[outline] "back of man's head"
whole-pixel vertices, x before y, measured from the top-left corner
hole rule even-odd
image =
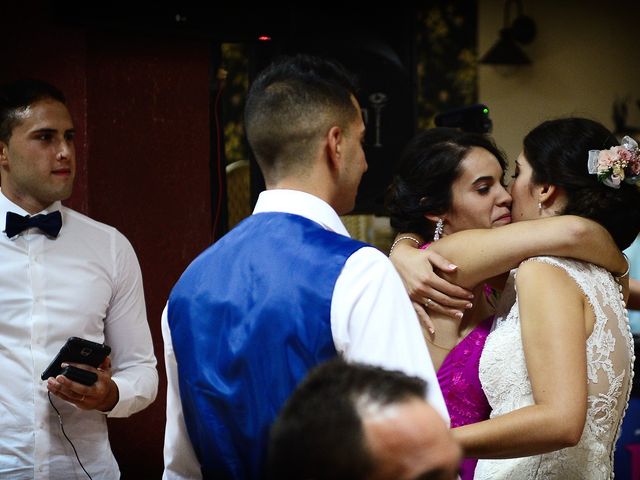
[[[22,79],[0,86],[0,141],[7,143],[11,136],[13,129],[20,124],[20,113],[26,109],[31,105],[41,100],[50,99],[58,101],[65,104],[66,100],[62,92],[52,85],[44,81],[33,79]]]
[[[272,427],[269,451],[269,477],[275,479],[356,480],[370,478],[378,466],[368,444],[363,419],[389,405],[408,402],[415,400],[424,402],[426,385],[422,380],[399,373],[361,364],[348,364],[340,360],[333,360],[314,369],[298,387],[286,404]]]
[[[247,138],[258,163],[267,181],[278,181],[282,176],[304,172],[322,139],[333,125],[345,129],[358,113],[352,99],[355,95],[355,78],[339,64],[331,60],[301,54],[293,57],[284,57],[276,61],[260,73],[251,86],[246,102],[244,119]]]

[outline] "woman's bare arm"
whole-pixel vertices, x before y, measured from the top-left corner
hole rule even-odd
[[[435,302],[434,311],[453,317],[457,316],[461,317],[465,309],[470,308],[470,302],[473,298],[472,292],[447,281],[441,277],[435,272],[453,272],[458,268],[434,250],[421,250],[417,248],[404,248],[403,242],[408,238],[408,234],[399,233],[390,254],[390,258],[399,272],[405,287],[421,320],[428,324],[428,316],[422,307],[429,298]],[[425,242],[419,235],[411,233],[410,237],[417,240],[421,244]],[[399,256],[396,252],[397,248],[403,251]],[[406,242],[418,246],[411,239]],[[426,321],[422,316],[426,316]]]
[[[543,453],[575,445],[580,439],[586,418],[587,396],[585,311],[590,308],[576,284],[560,268],[539,262],[527,262],[520,266],[516,280],[524,351],[535,404],[486,421],[454,429],[453,434],[461,443],[467,455],[480,458],[509,458]]]
[[[543,255],[553,255],[587,261],[601,266],[612,272],[623,272],[626,268],[626,261],[606,230],[595,222],[580,217],[567,215],[551,217],[532,221],[524,221],[493,229],[469,230],[448,235],[433,243],[429,248],[459,266],[454,272],[438,272],[446,279],[462,287],[472,288],[482,281],[494,277],[515,267],[523,260],[532,256]],[[396,247],[391,258],[406,284],[411,278],[413,292],[421,292],[414,272],[425,267],[421,265],[412,267],[407,260],[398,260],[400,256],[412,255],[411,263],[419,263],[415,249],[405,243],[400,243]]]

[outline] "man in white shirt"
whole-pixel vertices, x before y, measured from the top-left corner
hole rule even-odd
[[[131,245],[118,231],[61,205],[71,194],[76,166],[73,124],[62,93],[47,83],[35,80],[22,80],[0,87],[0,232],[0,327],[0,345],[3,367],[0,371],[0,477],[11,479],[67,479],[71,478],[118,479],[121,473],[109,446],[106,417],[125,417],[143,409],[155,399],[158,381],[155,358],[146,316],[140,268]],[[112,354],[97,368],[81,364],[72,365],[97,374],[97,380],[92,386],[76,383],[61,375],[42,381],[40,376],[67,339],[73,336],[109,345]]]
[[[247,137],[265,178],[267,191],[261,193],[252,216],[200,255],[183,274],[171,293],[162,321],[168,382],[165,446],[165,478],[258,478],[263,475],[269,425],[294,388],[310,368],[334,356],[400,370],[425,379],[429,385],[428,401],[448,420],[448,415],[414,310],[395,270],[384,254],[372,247],[350,238],[338,215],[347,213],[353,208],[359,182],[367,167],[362,145],[365,129],[350,75],[334,62],[301,55],[272,64],[256,78],[248,95],[245,116]]]

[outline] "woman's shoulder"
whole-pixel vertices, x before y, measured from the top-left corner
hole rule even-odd
[[[567,258],[547,256],[531,257],[521,262],[515,272],[515,281],[516,285],[520,285],[525,279],[534,279],[539,282],[545,278],[550,278],[559,275],[563,277],[568,274],[569,276],[574,277],[580,263]]]
[[[520,284],[524,277],[543,281],[557,275],[562,276],[569,276],[585,294],[592,289],[593,285],[599,285],[603,288],[609,288],[615,285],[615,280],[609,272],[601,267],[591,263],[563,257],[543,256],[539,256],[530,258],[521,263],[516,272],[516,284]]]
[[[566,271],[573,276],[578,273],[586,274],[601,273],[607,273],[606,270],[592,263],[565,257],[545,256],[537,256],[535,257],[531,257],[523,261],[518,268],[518,272],[522,271],[522,267],[527,264],[535,262],[542,263],[554,266]]]

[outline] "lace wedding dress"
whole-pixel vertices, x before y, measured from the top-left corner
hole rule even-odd
[[[511,459],[479,460],[474,479],[607,479],[613,477],[613,451],[628,402],[633,374],[632,366],[634,357],[632,338],[619,286],[608,272],[591,264],[562,258],[537,257],[527,261],[540,261],[562,268],[577,284],[591,304],[596,318],[593,330],[586,343],[588,394],[587,415],[582,437],[576,446],[541,455]],[[496,417],[534,403],[523,351],[517,300],[505,317],[499,310],[494,330],[488,337],[480,361],[479,374],[482,385],[492,409],[491,417]],[[513,275],[506,288],[513,288]]]

